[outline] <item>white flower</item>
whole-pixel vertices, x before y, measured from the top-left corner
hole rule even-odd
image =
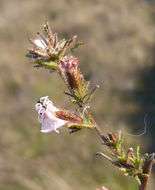
[[[35,106],[36,108],[37,113],[38,111],[38,120],[41,124],[42,122],[41,132],[46,133],[50,132],[55,131],[58,133],[60,132],[57,129],[63,126],[67,121],[57,118],[55,114],[56,111],[59,111],[59,109],[58,109],[53,105],[52,100],[51,102],[48,98],[48,96],[46,96],[39,99],[41,100],[39,101],[38,102]]]

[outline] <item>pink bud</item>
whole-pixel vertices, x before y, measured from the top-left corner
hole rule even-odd
[[[78,59],[76,57],[70,56],[66,56],[62,58],[61,57],[59,64],[59,68],[63,70],[77,69],[78,65]]]

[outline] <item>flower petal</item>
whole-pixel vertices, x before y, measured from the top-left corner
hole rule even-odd
[[[41,39],[35,39],[34,42],[36,45],[37,46],[43,49],[47,48],[46,47],[46,46],[45,42]]]
[[[66,121],[56,118],[51,112],[47,111],[46,111],[43,116],[42,125],[41,132],[46,133],[54,131],[56,131],[58,134],[59,132],[57,129],[63,126],[66,122]]]
[[[49,100],[48,96],[44,96],[46,97],[41,97],[37,104],[35,106],[36,110],[38,113],[38,120],[41,124],[42,122],[41,131],[41,132],[46,133],[50,132],[55,131],[58,133],[60,132],[57,129],[63,126],[67,121],[66,121],[62,119],[60,119],[57,117],[55,112],[60,110],[58,109],[53,105],[52,101]]]

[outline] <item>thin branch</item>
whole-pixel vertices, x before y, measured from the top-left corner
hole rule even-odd
[[[85,102],[86,105],[89,103],[97,89],[99,88],[99,85],[96,85],[89,94],[87,100]]]
[[[141,182],[141,184],[139,184],[139,190],[146,190],[148,182],[149,177],[151,173],[153,163],[155,162],[154,156],[155,156],[154,152],[153,154],[151,154],[146,158],[143,168],[143,172],[140,180]],[[128,156],[132,153],[132,149],[129,149],[126,156],[127,158],[127,162],[125,163],[116,163],[108,156],[100,152],[94,153],[97,155],[99,155],[103,157],[109,161],[113,164],[119,167],[120,168],[125,168],[129,169],[131,166],[128,162]],[[91,122],[94,126],[94,128],[100,137],[107,146],[113,151],[109,145],[108,144],[108,139],[104,135],[99,127],[91,115]],[[85,112],[87,115],[87,110]]]
[[[99,127],[91,115],[90,116],[90,120],[94,127],[94,128],[98,134],[105,144],[107,144],[108,140],[107,139],[104,135]],[[85,113],[88,114],[88,112],[89,111],[85,110]]]
[[[132,147],[128,149],[126,155],[126,163],[128,163],[129,159],[130,156],[133,151],[133,148]]]
[[[113,160],[108,156],[101,152],[95,152],[97,153],[93,153],[97,156],[101,156],[108,160],[109,161],[113,164]]]
[[[95,124],[95,126],[94,127],[96,131],[104,142],[106,145],[107,143],[107,139],[103,134],[99,127],[98,126],[94,120]]]
[[[143,168],[143,173],[144,175],[145,176],[141,177],[141,185],[139,186],[139,190],[145,190],[147,189],[148,181],[149,177],[150,177],[152,166],[155,162],[155,153],[153,153],[149,155],[148,156],[145,160]]]
[[[105,154],[101,152],[95,152],[97,153],[93,153],[97,156],[101,156],[110,162],[112,163],[110,164],[114,164],[114,165],[119,167],[119,168],[123,167],[127,168],[127,166],[120,163],[117,163],[110,158],[110,157]]]

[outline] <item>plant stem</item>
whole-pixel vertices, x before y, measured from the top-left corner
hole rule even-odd
[[[94,128],[98,134],[105,144],[107,143],[107,139],[103,134],[101,130],[91,115],[91,119],[90,119],[92,124],[94,125]]]
[[[151,154],[146,158],[144,163],[142,175],[138,178],[140,178],[139,190],[146,190],[148,184],[148,180],[151,173],[152,167],[152,166],[155,161],[154,157],[155,155],[153,152],[152,154]],[[109,145],[108,144],[108,139],[104,135],[99,127],[93,118],[91,114],[90,117],[90,119],[91,123],[96,131],[97,133],[105,144],[106,145],[113,151]],[[99,155],[105,158],[113,164],[114,164],[113,160],[108,156],[102,153],[99,152],[95,154],[98,155]],[[133,150],[130,148],[127,153],[127,162],[128,162],[128,157],[129,155]],[[123,167],[128,168],[130,168],[130,164],[129,166],[128,163],[124,164],[126,165],[123,164]],[[87,108],[86,110],[84,106],[83,107],[84,112],[87,116],[88,113]],[[120,168],[122,167],[122,164],[117,164],[115,162],[115,166],[116,165]]]
[[[141,184],[139,186],[139,190],[145,190],[147,189],[148,181],[149,177],[151,173],[152,166],[155,162],[154,156],[155,158],[155,153],[153,153],[149,155],[148,156],[145,160],[143,168],[143,174],[147,174],[141,177]]]
[[[85,102],[86,105],[89,103],[97,89],[99,88],[99,85],[96,85],[89,94],[87,100]]]
[[[94,128],[95,128],[96,131],[104,142],[106,144],[107,143],[107,139],[103,134],[101,130],[96,123],[95,121],[95,125],[96,124]]]
[[[95,155],[98,155],[103,157],[109,161],[113,164],[113,160],[108,156],[101,152],[96,152]]]
[[[139,190],[146,190],[147,188],[149,178],[151,173],[152,167],[152,166],[155,162],[155,153],[153,153],[149,155],[148,156],[145,160],[143,168],[143,174],[145,175],[140,178],[141,184],[139,184]],[[101,130],[95,121],[92,117],[91,115],[91,121],[94,125],[94,127],[96,131],[101,138],[106,145],[107,143],[107,139],[103,134]],[[99,155],[105,158],[111,162],[112,163],[113,163],[112,159],[106,155],[102,153],[96,153],[96,155]],[[119,164],[118,167],[120,167]]]

